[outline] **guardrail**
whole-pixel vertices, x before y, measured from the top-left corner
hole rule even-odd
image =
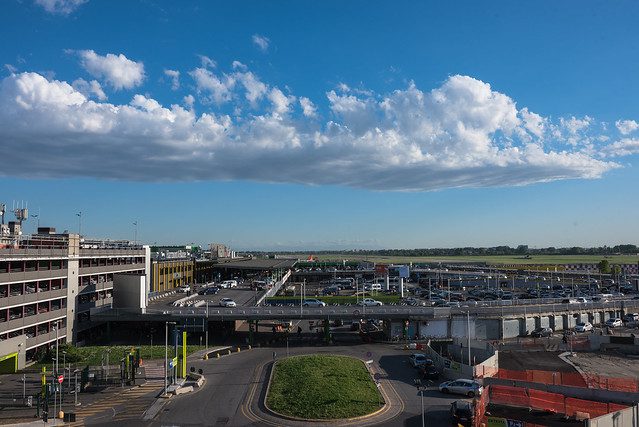
[[[320,308],[312,308],[295,306],[267,307],[208,308],[200,307],[160,309],[114,309],[100,314],[101,320],[117,320],[127,315],[135,315],[173,317],[204,317],[208,314],[208,318],[235,319],[266,318],[322,318],[326,317],[345,318],[379,317],[409,319],[419,319],[446,318],[452,315],[466,315],[469,311],[472,316],[523,316],[532,317],[541,313],[585,311],[590,310],[623,310],[630,309],[639,311],[639,300],[630,300],[618,302],[580,304],[554,304],[529,307],[525,306],[502,307],[498,311],[490,307],[466,307],[462,308],[397,306],[388,305],[372,307],[352,306],[328,306]]]

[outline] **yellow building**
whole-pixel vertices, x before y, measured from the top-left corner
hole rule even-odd
[[[189,285],[194,283],[194,262],[189,259],[183,259],[181,260],[153,260],[151,267],[151,291],[154,292],[170,290],[185,285]]]

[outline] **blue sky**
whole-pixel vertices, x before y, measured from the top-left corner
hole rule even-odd
[[[149,243],[225,242],[237,249],[401,248],[510,245],[559,246],[639,243],[636,163],[639,155],[639,5],[635,2],[375,2],[197,2],[62,0],[5,0],[0,21],[0,143],[0,202],[27,201],[32,214],[39,210],[41,224],[77,232],[77,211],[83,211],[83,233],[91,237],[133,238],[133,221],[139,221],[139,238]],[[33,231],[35,218],[25,226]]]

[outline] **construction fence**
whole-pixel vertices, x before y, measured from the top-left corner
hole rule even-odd
[[[615,378],[592,374],[581,374],[577,372],[561,372],[534,370],[519,371],[503,369],[499,368],[496,377],[500,379],[537,383],[551,385],[558,385],[598,389],[613,391],[628,392],[636,393],[639,392],[639,381],[635,378]]]
[[[489,402],[494,404],[519,407],[562,414],[564,414],[570,417],[587,415],[588,418],[595,418],[613,412],[622,410],[627,408],[627,406],[614,403],[600,402],[588,400],[566,397],[561,394],[526,388],[506,386],[491,385],[487,393]]]

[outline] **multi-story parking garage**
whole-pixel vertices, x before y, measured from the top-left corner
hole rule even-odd
[[[100,325],[91,321],[92,313],[111,306],[114,274],[122,272],[136,273],[148,276],[150,255],[148,247],[134,245],[127,241],[87,240],[75,234],[56,234],[54,229],[40,228],[38,233],[30,236],[4,236],[0,251],[0,364],[9,370],[23,366],[26,360],[34,358],[37,352],[57,341],[77,343],[91,337]]]

